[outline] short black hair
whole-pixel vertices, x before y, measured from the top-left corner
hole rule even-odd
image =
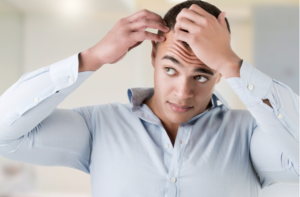
[[[207,2],[206,2],[199,0],[188,0],[183,2],[182,2],[174,6],[170,9],[168,11],[164,16],[163,19],[166,23],[170,30],[174,30],[174,29],[176,22],[176,18],[183,8],[187,8],[188,9],[192,4],[196,4],[197,5],[203,9],[217,18],[221,12],[221,10],[215,6]],[[225,19],[229,33],[231,33],[229,23],[226,17]],[[163,36],[163,32],[159,30],[158,29],[158,34]],[[188,46],[188,44],[184,42],[182,43],[187,46]]]

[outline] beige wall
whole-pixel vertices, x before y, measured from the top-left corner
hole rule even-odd
[[[8,4],[0,1],[0,61],[1,59],[0,68],[0,95],[20,77],[22,71],[21,67],[22,55],[22,19],[23,17],[21,12]]]

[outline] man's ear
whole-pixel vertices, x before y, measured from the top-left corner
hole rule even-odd
[[[152,46],[151,57],[152,61],[150,62],[152,62],[152,66],[155,67],[155,63],[156,51],[156,47],[157,43],[156,42],[152,40],[151,43],[152,41]]]
[[[220,81],[222,77],[222,74],[220,72],[219,74],[218,78],[219,77],[216,84],[218,84]]]

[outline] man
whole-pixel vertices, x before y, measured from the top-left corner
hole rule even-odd
[[[93,196],[118,197],[162,196],[173,197],[177,196],[188,197],[200,196],[221,197],[250,197],[259,196],[262,188],[277,183],[298,183],[299,171],[298,96],[286,85],[270,78],[237,56],[230,47],[230,28],[225,19],[225,13],[209,3],[198,1],[189,1],[178,4],[167,12],[163,20],[160,16],[147,10],[143,10],[120,20],[99,43],[87,50],[59,62],[24,75],[0,97],[0,153],[3,157],[22,162],[48,166],[65,166],[78,169],[91,175]],[[104,65],[118,62],[132,49],[145,40],[151,40],[153,45],[151,56],[155,74],[154,88],[133,88],[128,90],[129,104],[114,103],[82,107],[70,110],[66,109],[56,109],[56,106],[84,82],[87,78]],[[223,75],[249,110],[232,110],[214,88]],[[159,30],[158,34],[146,32],[145,28],[154,28]],[[223,104],[217,106],[217,100]]]

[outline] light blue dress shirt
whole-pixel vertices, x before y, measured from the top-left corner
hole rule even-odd
[[[286,85],[269,77],[243,60],[240,72],[241,77],[225,79],[249,110],[232,110],[216,90],[211,97],[212,106],[180,126],[173,146],[160,120],[143,101],[154,94],[154,88],[133,88],[128,90],[129,104],[113,103],[69,109],[56,109],[59,104],[95,72],[91,71],[78,73],[78,53],[68,58],[56,63],[25,74],[0,97],[0,155],[11,160],[46,166],[64,166],[74,168],[90,174],[93,196],[98,197],[259,197],[262,188],[278,183],[299,184],[299,97]],[[268,99],[273,108],[263,103],[262,99]]]

